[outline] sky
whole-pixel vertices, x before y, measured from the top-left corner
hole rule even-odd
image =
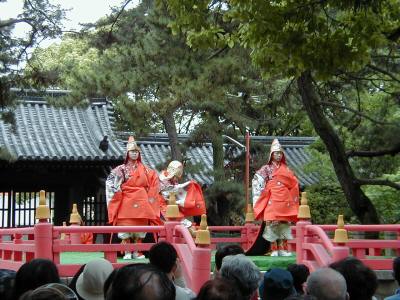
[[[66,19],[63,23],[65,30],[74,30],[76,31],[80,29],[79,23],[87,23],[94,22],[100,18],[109,14],[111,11],[110,7],[119,5],[126,2],[125,0],[49,0],[50,3],[56,4],[60,4],[62,8],[71,10],[66,13]],[[0,18],[2,20],[14,17],[21,11],[23,0],[8,0],[5,2],[0,2]],[[23,35],[26,29],[25,25],[21,24],[16,27],[15,34],[19,36]],[[129,8],[134,7],[140,1],[134,0],[126,7]],[[41,44],[42,47],[57,40],[44,41],[45,45]]]

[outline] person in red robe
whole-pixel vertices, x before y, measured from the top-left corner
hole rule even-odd
[[[109,223],[118,226],[142,226],[151,225],[158,217],[160,213],[160,209],[158,200],[159,186],[158,177],[156,172],[143,164],[141,160],[141,149],[136,143],[133,137],[129,137],[124,164],[118,166],[111,171],[106,181],[106,193]],[[139,242],[143,239],[146,233],[118,233],[118,237],[122,239],[122,243]],[[131,259],[133,255],[129,252],[125,252],[124,259]],[[138,258],[138,253],[134,253],[134,258]]]
[[[260,168],[256,173],[252,181],[253,203],[255,218],[266,222],[263,238],[271,243],[271,256],[288,256],[293,255],[288,251],[287,244],[287,240],[293,239],[290,228],[290,222],[296,222],[299,206],[299,186],[297,178],[287,165],[283,149],[278,140],[274,139],[271,146],[268,163]]]
[[[192,216],[198,216],[206,213],[206,206],[201,187],[195,180],[190,180],[180,184],[179,181],[182,177],[183,173],[183,164],[180,162],[175,160],[170,162],[166,170],[162,171],[159,176],[160,186],[160,196],[161,219],[165,219],[166,210],[171,192],[175,193],[176,197],[176,204],[178,205],[181,218],[186,218]],[[192,223],[186,219],[184,221],[185,226],[190,227]]]

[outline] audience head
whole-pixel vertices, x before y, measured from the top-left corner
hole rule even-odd
[[[107,278],[104,283],[103,290],[104,298],[106,298],[111,286],[114,279],[115,279],[116,273],[117,273],[119,269],[114,269]]]
[[[106,300],[119,300],[130,299],[153,300],[175,300],[175,287],[173,283],[166,274],[151,264],[138,263],[124,266],[117,271],[109,289],[107,293]]]
[[[68,285],[68,287],[72,289],[77,295],[80,300],[83,300],[76,291],[76,283],[79,277],[83,271],[86,265],[87,264],[83,264],[75,274]]]
[[[293,278],[293,283],[297,293],[299,294],[303,294],[303,283],[305,283],[307,279],[310,274],[308,267],[303,264],[290,264],[287,268],[287,269],[291,274]]]
[[[79,276],[76,282],[76,291],[79,296],[83,299],[88,300],[104,300],[103,287],[105,282],[108,277],[113,270],[112,264],[107,260],[102,258],[98,258],[90,261],[86,264],[82,272]]]
[[[242,247],[236,244],[229,244],[218,248],[215,254],[215,267],[216,271],[219,271],[221,269],[222,261],[224,257],[229,255],[244,254],[244,251]]]
[[[56,300],[78,300],[78,298],[74,291],[67,286],[63,284],[57,283],[50,283],[39,287],[33,290],[30,290],[24,293],[18,300],[49,300],[47,299]]]
[[[400,257],[396,257],[393,261],[393,275],[395,279],[398,283],[400,286]]]
[[[12,296],[12,293],[15,280],[16,272],[11,270],[1,269],[0,270],[0,299],[5,300],[10,300]]]
[[[282,300],[289,296],[297,294],[296,293],[293,283],[293,278],[290,272],[286,270],[278,268],[274,268],[266,272],[265,272],[263,281],[260,287],[260,292],[259,292],[261,300]]]
[[[207,281],[201,288],[195,300],[241,300],[240,292],[232,281],[221,277],[218,277],[214,279]]]
[[[348,257],[342,260],[331,264],[330,267],[342,274],[346,281],[347,286],[347,290],[351,300],[358,300],[371,299],[375,292],[378,286],[378,282],[376,274],[370,268],[365,265],[359,260],[353,257]]]
[[[313,296],[318,299],[331,300],[344,300],[348,299],[346,284],[344,277],[338,272],[330,268],[321,268],[311,273],[306,282],[306,294]]]
[[[286,298],[284,299],[287,300],[320,300],[315,297],[310,295],[304,294],[300,294],[302,295],[296,294],[298,295],[293,295]]]
[[[258,268],[249,258],[242,254],[238,254],[224,257],[220,271],[220,276],[229,280],[233,281],[240,291],[243,299],[249,299],[256,291],[260,282],[261,282],[262,277],[261,273]]]
[[[33,290],[45,284],[50,283],[60,283],[60,279],[58,271],[56,266],[51,260],[37,258],[23,264],[17,272],[15,277],[14,296],[16,299],[25,292],[29,290]]]
[[[176,265],[177,257],[178,257],[177,252],[173,245],[171,243],[164,241],[155,244],[150,248],[149,253],[149,259],[150,263],[166,273],[171,273]]]

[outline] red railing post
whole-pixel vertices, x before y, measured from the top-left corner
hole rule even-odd
[[[192,277],[192,290],[197,294],[200,290],[203,284],[210,279],[211,265],[210,267],[211,256],[211,252],[209,244],[208,246],[200,246],[202,247],[197,246],[193,253],[193,257],[192,266],[193,270]]]
[[[44,222],[41,219],[39,223],[35,224],[34,228],[35,246],[35,258],[44,258],[53,261],[53,225],[45,220]]]
[[[164,224],[166,231],[166,241],[171,242],[169,243],[174,243],[174,232],[175,226],[180,224],[180,222],[178,221],[173,221],[167,220]]]
[[[244,234],[245,235],[244,238],[245,238],[245,242],[241,244],[242,248],[245,249],[249,249],[253,242],[254,242],[253,238],[252,240],[249,239],[253,237],[253,233],[255,225],[253,223],[247,222],[246,222],[243,229],[241,231],[241,236],[242,238]]]
[[[48,259],[54,262],[53,253],[53,225],[47,221],[51,218],[50,209],[46,204],[45,191],[41,189],[40,194],[39,205],[36,209],[35,214],[36,212],[35,218],[40,221],[34,226],[34,235],[35,253],[34,257]]]
[[[305,259],[303,247],[303,243],[306,241],[305,234],[306,229],[304,228],[308,225],[311,225],[311,222],[307,221],[298,221],[296,224],[296,261],[298,264],[303,263],[304,258]]]
[[[22,239],[22,235],[20,234],[14,234],[14,243],[15,245],[19,245],[23,243]],[[20,251],[15,250],[14,253],[14,261],[22,261],[22,252]]]
[[[335,247],[332,253],[332,262],[340,261],[341,260],[349,256],[349,248],[345,246],[343,245],[345,244],[337,244],[339,245]]]

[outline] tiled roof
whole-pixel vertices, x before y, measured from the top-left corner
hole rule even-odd
[[[121,146],[118,141],[110,139],[108,152],[106,153],[99,149],[99,144],[105,135],[110,137],[113,136],[109,116],[109,110],[110,106],[106,105],[104,101],[100,103],[93,103],[87,108],[82,108],[74,107],[70,108],[58,107],[47,105],[45,101],[28,100],[19,102],[15,111],[16,125],[16,132],[13,133],[11,125],[0,121],[0,147],[4,147],[19,160],[110,160],[121,159]]]
[[[302,170],[302,166],[309,161],[309,157],[304,148],[315,141],[315,137],[280,137],[258,136],[251,138],[252,143],[256,141],[270,145],[274,138],[278,138],[284,148],[287,161],[289,166],[296,174],[299,179],[301,185],[307,186],[317,182],[318,178],[313,174],[305,174]],[[142,150],[143,161],[150,167],[155,168],[165,163],[166,159],[170,154],[168,139],[167,134],[153,134],[152,136],[141,139],[138,143]],[[192,164],[203,164],[204,171],[194,174],[189,174],[188,177],[202,183],[210,184],[214,181],[210,174],[213,169],[213,162],[212,147],[210,143],[202,144],[204,145],[189,148],[186,152],[186,156]],[[184,141],[189,137],[186,135],[179,135],[180,141]],[[240,154],[242,150],[238,146],[234,151],[236,155]]]
[[[15,111],[16,125],[16,133],[12,131],[11,125],[0,120],[0,147],[5,148],[20,161],[114,161],[122,161],[125,150],[126,138],[116,134],[113,128],[112,106],[102,98],[98,102],[92,100],[90,105],[86,108],[74,107],[69,108],[49,106],[42,98],[31,97],[20,100]],[[311,143],[316,139],[307,137],[278,137],[285,150],[288,163],[295,171],[302,185],[310,185],[318,180],[315,176],[304,174],[301,170],[301,166],[310,159],[303,148]],[[165,164],[170,155],[168,139],[166,134],[155,134],[137,141],[142,150],[143,162],[148,166],[156,169]],[[211,174],[213,162],[211,143],[207,143],[189,148],[186,153],[186,157],[194,164],[203,164],[203,171],[187,176],[201,183],[211,184],[213,180]],[[109,138],[109,146],[106,153],[99,149],[99,143],[106,134]],[[271,144],[273,137],[252,137],[253,141],[259,141]],[[179,135],[180,141],[187,140],[187,135]],[[241,149],[236,148],[235,153],[240,154]]]

